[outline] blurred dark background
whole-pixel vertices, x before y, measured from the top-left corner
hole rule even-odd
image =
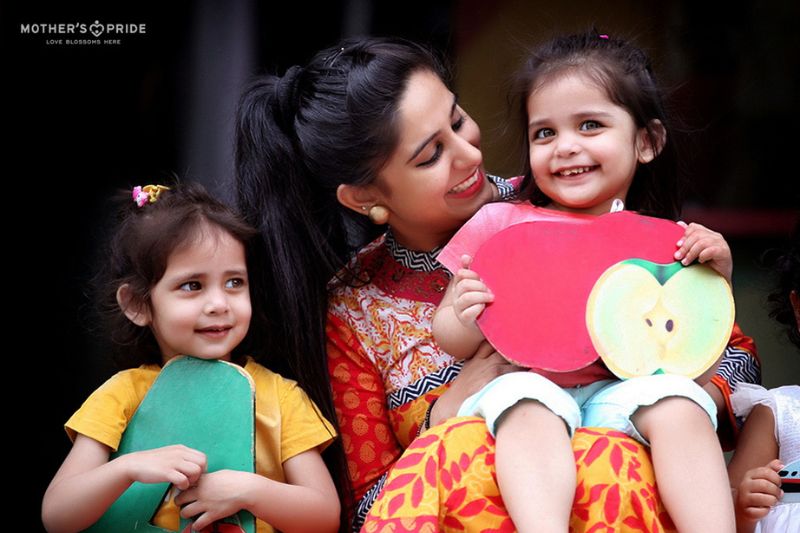
[[[4,213],[7,290],[8,361],[7,381],[16,389],[4,399],[13,415],[6,444],[9,481],[20,479],[22,530],[39,529],[38,509],[44,489],[70,447],[61,425],[85,397],[114,371],[102,340],[93,336],[85,290],[108,215],[103,202],[115,189],[158,181],[172,174],[203,182],[223,197],[231,199],[233,113],[240,89],[250,76],[265,71],[280,73],[293,64],[307,62],[313,52],[351,34],[399,35],[431,44],[451,58],[461,103],[482,127],[486,168],[504,176],[518,171],[507,132],[506,82],[522,57],[524,47],[557,33],[595,26],[603,32],[633,38],[650,52],[690,132],[692,182],[684,219],[706,223],[725,234],[733,248],[737,321],[756,339],[764,364],[764,382],[769,386],[800,382],[800,356],[766,314],[765,300],[771,281],[759,258],[764,252],[785,242],[798,216],[800,198],[793,158],[800,115],[795,100],[799,94],[800,4],[791,0],[757,2],[621,1],[555,3],[517,0],[488,2],[480,0],[373,2],[365,0],[331,0],[313,8],[303,2],[201,2],[85,4],[0,3],[4,106]],[[23,33],[23,26],[94,22],[145,25],[145,33],[99,35],[100,44],[73,44],[66,40],[96,39],[89,34]]]

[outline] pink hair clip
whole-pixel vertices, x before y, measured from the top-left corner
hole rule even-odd
[[[164,191],[169,190],[169,187],[161,185],[146,185],[144,186],[135,186],[132,191],[132,198],[134,202],[140,208],[147,204],[156,202],[160,194]]]
[[[610,37],[606,34],[599,34],[598,37],[602,39],[608,40],[609,38]]]
[[[132,197],[134,202],[138,207],[142,207],[149,202],[149,195],[143,191],[141,186],[135,186],[132,191]]]

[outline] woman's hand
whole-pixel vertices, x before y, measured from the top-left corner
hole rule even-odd
[[[478,348],[473,356],[466,360],[459,375],[455,378],[448,389],[441,395],[432,408],[430,418],[430,425],[432,426],[456,415],[459,408],[466,398],[477,392],[495,378],[510,372],[528,370],[514,365],[501,356],[488,342],[484,341]]]
[[[722,235],[696,223],[687,224],[679,220],[678,224],[686,228],[684,235],[677,243],[678,249],[673,256],[685,266],[690,264],[696,259],[701,263],[706,264],[721,274],[731,285],[732,269],[732,258],[730,248]]]

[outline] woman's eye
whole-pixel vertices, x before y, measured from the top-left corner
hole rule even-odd
[[[542,128],[534,132],[533,139],[537,140],[547,138],[555,135],[555,131],[550,128]]]
[[[182,284],[179,286],[179,290],[186,291],[197,291],[201,289],[201,285],[200,282],[195,281],[191,281]]]
[[[245,285],[245,281],[243,279],[239,278],[233,278],[235,279],[231,279],[226,282],[225,287],[229,289],[240,288],[244,286]]]
[[[427,160],[416,165],[418,167],[425,167],[433,165],[440,157],[443,149],[442,143],[437,142],[435,146],[435,150],[432,156]]]
[[[458,119],[451,125],[453,131],[458,132],[464,124],[467,118],[463,115],[459,115]]]
[[[602,126],[599,122],[592,120],[588,120],[583,122],[580,124],[580,130],[585,131],[597,129],[602,127]]]

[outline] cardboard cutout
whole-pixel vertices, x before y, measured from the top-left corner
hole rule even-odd
[[[800,460],[792,463],[784,467],[779,473],[781,480],[781,488],[784,492],[784,495],[781,501],[785,503],[800,503]]]
[[[152,449],[175,444],[182,444],[206,453],[208,472],[226,469],[255,472],[254,449],[255,398],[253,381],[241,367],[223,361],[198,359],[191,357],[176,357],[166,364],[131,419],[122,437],[118,451],[112,454],[111,458],[136,451]],[[153,525],[151,521],[171,487],[168,483],[150,484],[134,482],[87,532],[163,532],[168,530]],[[215,524],[219,531],[255,532],[255,520],[251,513],[243,511],[228,521],[236,524]],[[181,518],[181,531],[189,531],[191,521]]]
[[[733,303],[727,283],[718,274],[698,265],[686,269],[674,261],[675,243],[683,236],[684,228],[673,222],[624,211],[593,217],[565,217],[566,223],[555,220],[518,223],[502,230],[484,242],[475,255],[472,266],[496,297],[479,318],[478,324],[486,337],[506,359],[523,366],[558,372],[568,372],[586,367],[602,356],[608,367],[622,378],[665,371],[696,377],[717,360],[728,340],[733,323]],[[643,354],[637,351],[644,344],[655,346]],[[672,342],[664,337],[681,338],[681,342]]]

